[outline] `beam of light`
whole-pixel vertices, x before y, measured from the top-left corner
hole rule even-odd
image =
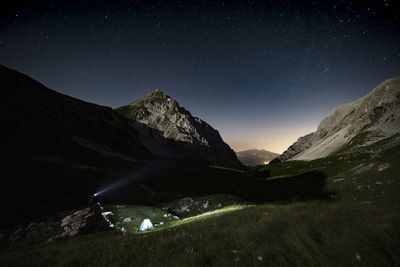
[[[158,173],[162,174],[164,170],[172,166],[171,162],[163,161],[152,161],[141,167],[111,182],[106,185],[101,185],[94,195],[96,196],[103,195],[110,191],[138,181],[145,178]]]
[[[123,186],[131,183],[144,177],[145,177],[143,170],[138,170],[123,176],[115,181],[115,182],[107,186],[102,186],[95,194],[95,196],[102,195],[109,191]]]

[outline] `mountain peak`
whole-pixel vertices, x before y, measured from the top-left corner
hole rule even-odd
[[[153,91],[135,101],[128,105],[133,106],[145,106],[149,109],[154,109],[152,108],[160,109],[159,105],[163,106],[165,108],[178,111],[179,107],[179,105],[176,100],[172,99],[171,97],[167,95],[159,89],[157,89]]]
[[[213,129],[210,125],[198,118],[192,116],[190,112],[184,108],[179,106],[177,101],[166,95],[158,89],[151,92],[145,96],[130,104],[116,109],[119,114],[125,117],[133,120],[143,125],[155,131],[143,135],[143,141],[148,145],[148,149],[155,154],[175,155],[173,157],[187,157],[191,158],[195,157],[204,159],[215,164],[221,164],[227,166],[242,167],[233,151],[222,139],[217,130]],[[159,140],[155,146],[155,140]],[[163,139],[168,140],[165,144]],[[159,134],[162,138],[157,137]],[[172,141],[176,141],[174,145]]]
[[[163,92],[159,89],[157,89],[149,93],[143,97],[141,97],[145,99],[154,98],[163,98],[170,99],[170,97],[168,96]]]

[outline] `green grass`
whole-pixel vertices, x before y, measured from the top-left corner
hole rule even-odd
[[[297,174],[296,179],[307,181],[308,177],[301,174],[313,171],[323,174],[326,179],[325,190],[333,193],[335,201],[320,200],[292,202],[282,201],[286,204],[265,204],[254,206],[229,206],[217,211],[209,211],[198,209],[208,199],[213,206],[224,201],[228,205],[228,195],[214,195],[215,201],[211,201],[212,196],[197,196],[190,199],[173,201],[166,204],[177,210],[184,205],[192,203],[187,218],[180,220],[171,220],[156,231],[136,233],[137,223],[130,228],[133,233],[116,231],[81,236],[52,244],[43,241],[35,242],[27,240],[0,249],[0,266],[203,266],[400,266],[400,211],[400,146],[395,144],[397,136],[374,144],[357,147],[360,142],[355,138],[353,146],[345,148],[338,153],[327,158],[306,162],[301,161],[273,164],[263,167],[261,171],[268,171],[272,177],[252,179],[244,176],[242,180],[259,185],[241,189],[256,191],[258,187],[265,186],[269,190],[261,191],[272,195],[276,191],[280,191],[277,196],[296,188],[302,192],[308,183],[295,183],[295,179],[287,178]],[[121,218],[132,216],[150,218],[156,222],[165,215],[164,211],[159,208],[140,207],[136,210],[120,208],[114,213]],[[218,169],[223,176],[238,172]],[[370,138],[366,136],[357,138]]]
[[[236,205],[242,205],[253,204],[253,203],[246,201],[236,196],[228,194],[218,194],[214,195],[210,195],[198,197],[193,197],[175,200],[170,202],[163,205],[165,207],[169,207],[175,213],[184,218],[198,215],[203,213],[220,209],[224,207]]]
[[[175,227],[194,222],[197,222],[201,220],[205,220],[217,217],[218,216],[226,215],[226,214],[236,210],[240,210],[245,208],[249,206],[245,205],[230,205],[232,206],[227,206],[220,209],[205,212],[198,215],[192,216],[177,220],[171,220],[166,223],[162,226],[158,226],[152,229],[145,231],[138,232],[138,231],[134,232],[137,234],[147,234],[151,232],[165,230],[169,228]]]
[[[132,205],[105,205],[103,212],[111,212],[111,214],[107,214],[106,216],[117,230],[121,230],[133,233],[137,233],[140,225],[144,219],[150,219],[155,227],[152,231],[164,229],[203,218],[207,218],[211,215],[222,214],[228,211],[245,207],[249,204],[252,204],[232,195],[222,194],[180,199],[160,205],[160,207],[156,207]],[[172,214],[168,212],[172,210]]]
[[[155,207],[135,206],[130,205],[120,208],[114,205],[108,205],[104,207],[105,211],[110,211],[113,213],[106,216],[117,230],[125,232],[126,231],[130,233],[143,233],[138,231],[140,225],[144,219],[150,219],[155,227],[151,230],[146,230],[149,231],[163,230],[165,229],[197,220],[207,218],[219,214],[223,214],[230,211],[247,207],[247,205],[233,205],[227,206],[217,209],[196,214],[197,215],[188,216],[182,219],[177,218],[167,212]],[[129,218],[128,222],[123,220]]]
[[[138,232],[138,228],[144,219],[150,219],[153,224],[159,224],[161,223],[165,224],[164,227],[174,220],[171,216],[167,217],[163,216],[168,213],[156,207],[137,206],[131,205],[104,205],[104,211],[111,211],[113,215],[107,216],[115,226],[117,230],[124,229],[129,232],[134,233]],[[129,219],[129,221],[124,221],[124,219]]]
[[[398,214],[393,210],[375,206],[366,207],[344,202],[330,203],[305,202],[289,205],[262,205],[236,210],[190,222],[160,231],[150,232],[138,235],[113,232],[86,235],[53,244],[44,243],[27,245],[17,244],[1,250],[0,265],[5,266],[123,266],[286,266],[398,266],[400,262],[398,251],[400,240],[400,232],[398,226],[400,222]]]
[[[309,162],[301,161],[293,161],[269,165],[263,168],[270,171],[272,178],[278,176],[288,176],[300,173],[310,169],[316,170],[324,174],[327,179],[327,183],[326,190],[338,192],[337,197],[345,201],[355,200],[361,202],[379,202],[384,205],[388,205],[400,207],[400,183],[398,174],[400,173],[400,145],[389,146],[399,140],[399,135],[393,137],[384,139],[376,143],[369,145],[362,145],[371,138],[370,134],[364,134],[353,139],[350,145],[343,148],[336,154],[329,157],[315,160]]]

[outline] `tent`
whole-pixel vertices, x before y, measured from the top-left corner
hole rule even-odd
[[[151,221],[149,220],[151,219],[144,219],[139,228],[139,231],[144,231],[154,228],[154,227]]]

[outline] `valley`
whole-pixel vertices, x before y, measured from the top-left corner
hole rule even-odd
[[[226,195],[186,198],[166,204],[178,212],[188,212],[183,219],[173,218],[161,205],[155,207],[105,206],[105,210],[112,211],[126,232],[120,230],[86,235],[50,244],[42,243],[28,239],[3,249],[3,264],[25,264],[32,254],[43,256],[30,263],[37,265],[66,265],[78,263],[88,265],[119,265],[130,264],[147,265],[160,264],[170,266],[193,264],[205,265],[211,263],[218,265],[254,265],[267,263],[274,265],[323,265],[336,266],[342,264],[392,266],[399,262],[397,251],[399,240],[398,228],[400,199],[398,194],[400,187],[398,177],[400,162],[399,135],[372,145],[363,147],[357,154],[351,153],[347,150],[329,157],[308,162],[291,161],[268,165],[258,170],[262,172],[269,171],[270,175],[265,181],[278,181],[313,170],[323,173],[326,177],[325,191],[330,193],[330,198],[323,200],[302,200],[294,196],[290,199],[282,202],[257,205]],[[142,232],[137,231],[139,224],[145,218],[150,218],[155,226],[154,230]],[[208,202],[209,213],[202,207]],[[382,150],[382,146],[391,148]],[[142,250],[147,246],[151,250]],[[168,264],[164,261],[168,257]]]
[[[2,221],[0,256],[0,266],[110,266],[192,266],[280,266],[284,265],[335,266],[347,265],[398,266],[400,207],[400,140],[399,113],[400,77],[385,81],[365,97],[352,103],[340,106],[321,122],[316,132],[300,138],[281,155],[262,152],[263,156],[277,156],[268,164],[257,164],[251,168],[245,167],[215,129],[183,108],[174,100],[157,89],[129,105],[114,110],[69,97],[51,90],[20,73],[1,67],[0,77],[5,85],[2,100],[8,111],[2,114],[7,143],[1,160],[6,164],[1,197],[6,205],[4,214],[15,214]],[[102,207],[101,212],[93,211],[87,204],[92,193],[96,193]],[[260,152],[253,150],[248,155],[253,156]]]

